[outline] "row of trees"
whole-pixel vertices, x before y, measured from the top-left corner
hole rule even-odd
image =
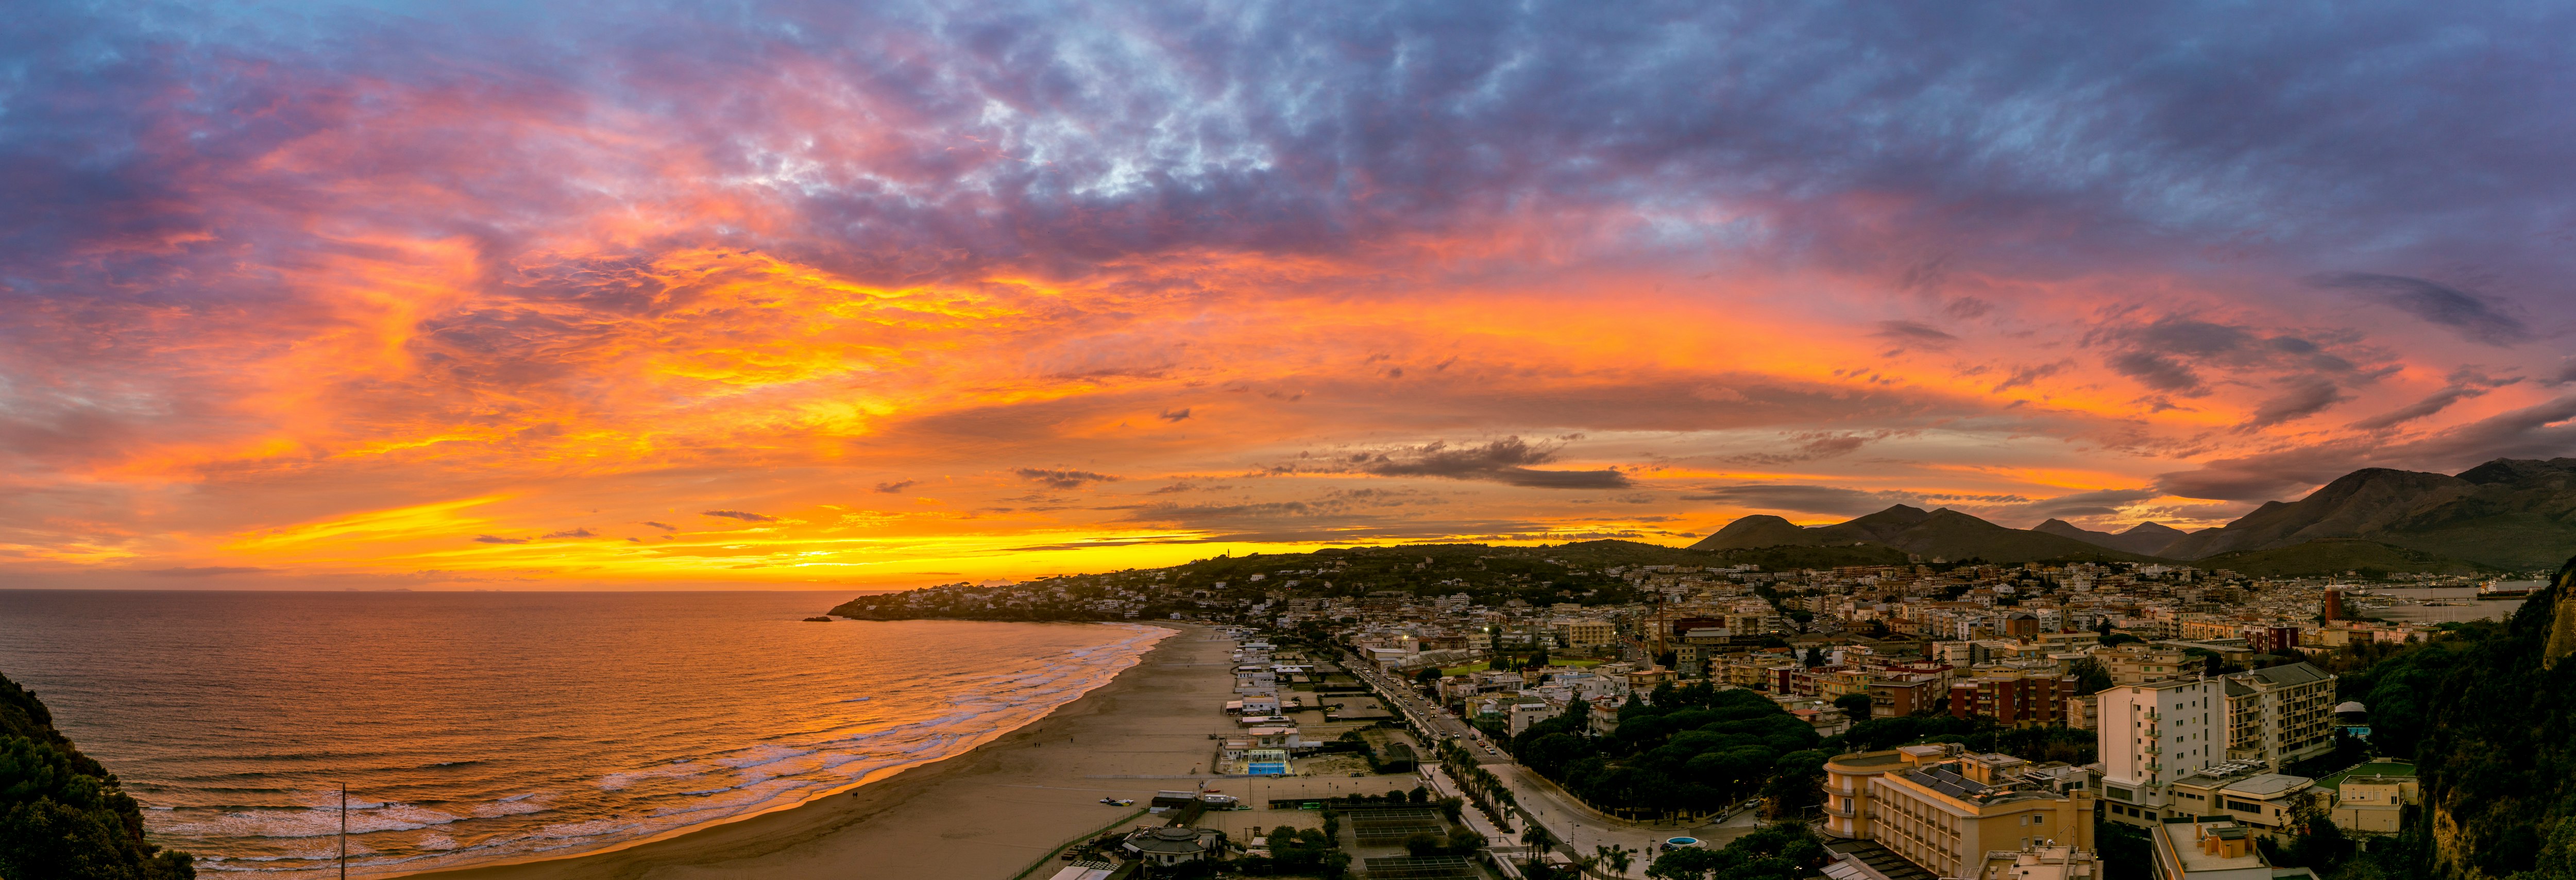
[[[1651,693],[1652,704],[1633,698],[1620,710],[1617,730],[1606,737],[1591,734],[1587,706],[1577,702],[1562,715],[1533,724],[1510,743],[1515,756],[1524,766],[1556,782],[1597,809],[1627,816],[1697,815],[1719,811],[1760,791],[1785,769],[1802,776],[1820,767],[1825,758],[1812,727],[1759,694],[1741,690],[1718,690],[1705,682],[1679,687],[1664,684]]]

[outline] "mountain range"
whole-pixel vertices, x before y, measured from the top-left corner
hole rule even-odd
[[[1695,550],[1728,550],[1780,546],[1824,546],[1876,543],[1923,556],[2011,563],[2045,560],[2224,561],[2246,573],[2301,574],[2306,568],[2407,566],[2408,571],[2532,570],[2553,568],[2576,553],[2576,458],[2494,460],[2455,475],[2374,468],[2355,471],[2294,502],[2272,501],[2222,527],[2187,532],[2149,521],[2115,533],[2089,530],[2054,518],[2031,529],[2010,529],[1949,508],[1927,511],[1902,504],[1840,524],[1801,527],[1775,515],[1746,515],[1692,546]]]

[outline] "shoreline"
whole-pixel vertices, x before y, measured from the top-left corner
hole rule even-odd
[[[799,804],[589,852],[391,876],[445,880],[681,880],[750,876],[779,880],[888,876],[1009,877],[1054,847],[1126,812],[1095,803],[1103,795],[1144,800],[1174,780],[1205,776],[1213,750],[1205,735],[1222,727],[1211,705],[1232,689],[1226,642],[1205,626],[1157,621],[1146,625],[1174,630],[1109,681],[1028,723],[955,755],[870,777]]]

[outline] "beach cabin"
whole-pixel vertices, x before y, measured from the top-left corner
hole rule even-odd
[[[1222,762],[1231,762],[1244,760],[1246,752],[1252,749],[1253,745],[1250,740],[1238,739],[1223,740],[1220,751],[1220,757]]]
[[[1278,716],[1281,707],[1280,700],[1275,693],[1246,694],[1240,702],[1240,714]]]
[[[1267,749],[1283,749],[1294,750],[1311,744],[1303,742],[1299,737],[1300,729],[1293,727],[1257,727],[1247,731],[1255,747]]]

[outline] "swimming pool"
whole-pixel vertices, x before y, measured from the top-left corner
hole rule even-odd
[[[1247,773],[1251,775],[1264,775],[1283,776],[1288,774],[1288,765],[1284,763],[1252,763],[1247,766]]]

